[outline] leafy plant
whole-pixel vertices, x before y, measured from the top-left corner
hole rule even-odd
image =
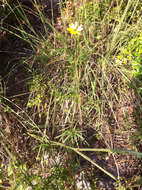
[[[131,73],[132,73],[131,77],[133,77],[141,83],[142,75],[142,35],[141,33],[136,37],[131,39],[129,43],[124,47],[126,48],[121,49],[121,51],[117,57],[121,62],[125,64],[127,68],[129,67]],[[142,89],[141,85],[139,83],[140,87],[137,88],[139,92],[140,93],[141,93],[141,89]]]
[[[55,139],[59,139],[62,143],[69,145],[73,145],[73,146],[77,145],[79,148],[79,145],[80,143],[87,144],[87,142],[83,136],[83,131],[80,130],[75,127],[73,128],[69,127],[67,128],[66,128],[62,130],[60,135],[55,137],[57,138]]]

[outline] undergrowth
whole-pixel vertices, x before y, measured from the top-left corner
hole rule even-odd
[[[18,43],[19,49],[14,51],[10,49],[8,53],[20,52],[18,59],[10,62],[9,69],[6,75],[2,77],[0,88],[0,103],[3,114],[0,115],[0,122],[3,124],[0,130],[1,136],[0,159],[0,187],[4,189],[26,189],[24,190],[39,189],[99,189],[97,172],[101,172],[106,174],[112,182],[114,189],[131,189],[134,187],[140,187],[141,183],[135,183],[140,176],[130,179],[122,178],[117,167],[117,173],[114,173],[97,162],[98,156],[102,160],[106,160],[111,158],[116,159],[117,154],[132,155],[141,159],[142,155],[134,144],[127,150],[124,148],[120,149],[111,142],[110,144],[105,134],[113,134],[117,131],[122,132],[126,129],[128,136],[133,128],[129,119],[129,113],[125,112],[125,122],[121,121],[117,110],[125,95],[130,105],[129,93],[134,91],[130,85],[134,81],[139,80],[139,84],[134,83],[135,92],[141,98],[142,55],[141,16],[141,1],[137,0],[132,1],[120,0],[111,1],[107,0],[100,1],[96,0],[84,1],[67,1],[58,3],[58,15],[57,12],[57,6],[52,2],[45,4],[40,1],[34,0],[30,5],[19,1],[0,0],[0,14],[3,16],[0,24],[0,40],[1,54],[6,56],[8,52],[3,49],[2,41],[15,44]],[[89,172],[81,173],[86,166],[81,165],[82,160],[85,160],[97,169],[96,175],[89,175]],[[95,152],[96,160],[90,157],[88,152]],[[11,80],[15,81],[17,89],[13,90],[13,83]],[[140,101],[137,102],[140,108]],[[91,183],[87,182],[88,177]],[[20,92],[21,86],[24,87]],[[80,172],[80,176],[76,176]]]

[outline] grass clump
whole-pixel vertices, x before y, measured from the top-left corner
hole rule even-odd
[[[141,82],[141,36],[140,32],[141,28],[141,2],[137,0],[131,1],[105,1],[107,0],[100,1],[94,0],[77,2],[79,1],[61,1],[56,5],[52,2],[47,4],[35,0],[29,4],[16,1],[12,4],[7,1],[1,1],[2,5],[6,7],[9,12],[2,10],[4,15],[1,25],[1,30],[5,32],[8,44],[17,42],[22,56],[17,58],[16,63],[11,61],[11,65],[9,70],[2,80],[7,84],[6,94],[1,96],[2,101],[1,106],[3,110],[8,105],[13,112],[4,111],[4,122],[8,127],[10,133],[6,134],[7,128],[3,123],[1,134],[3,144],[1,151],[2,167],[9,157],[5,172],[6,180],[1,177],[0,185],[5,188],[7,184],[9,189],[79,189],[84,188],[93,189],[93,180],[94,182],[94,189],[101,188],[99,176],[106,174],[109,178],[111,182],[111,188],[122,189],[127,189],[127,184],[122,183],[121,178],[124,178],[123,169],[119,163],[122,158],[118,155],[124,154],[132,161],[131,155],[141,157],[141,153],[135,152],[139,150],[134,145],[130,147],[130,135],[133,133],[135,122],[132,116],[135,108],[134,101],[135,95],[132,89],[129,88],[129,84],[133,78],[138,78]],[[90,178],[91,183],[86,186],[88,175],[81,179],[83,186],[79,186],[75,178],[76,174],[87,166],[87,161],[97,168],[96,175]],[[121,141],[120,146],[118,142],[123,132],[127,133],[127,137]],[[23,67],[26,74],[21,78],[15,72],[23,73]],[[14,90],[13,87],[20,85],[25,87]],[[134,94],[133,101],[130,95],[131,91]],[[70,166],[71,160],[75,160],[74,164]],[[81,165],[82,160],[86,160],[85,164]],[[13,22],[7,16],[11,15]],[[10,48],[8,54],[14,51]],[[10,80],[14,81],[14,85],[10,83]],[[25,155],[23,155],[20,149],[24,151]],[[5,55],[4,50],[0,54]],[[33,173],[36,167],[37,172]],[[114,180],[116,183],[116,188],[114,185]],[[136,163],[140,164],[137,159]],[[56,11],[58,6],[58,14]],[[140,33],[139,37],[136,33]],[[16,47],[16,43],[12,46]],[[136,175],[140,175],[137,171]],[[106,183],[104,179],[103,184]]]

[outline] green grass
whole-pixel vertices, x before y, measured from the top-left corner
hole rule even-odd
[[[14,118],[17,123],[13,127],[11,123],[10,134],[5,136],[5,127],[0,131],[2,142],[0,149],[1,166],[0,175],[0,185],[4,189],[22,189],[26,190],[31,189],[77,189],[75,182],[75,174],[82,167],[79,163],[79,159],[85,159],[116,182],[116,189],[130,189],[134,186],[135,180],[134,178],[130,184],[125,178],[125,186],[121,181],[121,176],[115,176],[109,171],[98,164],[85,154],[87,151],[98,152],[103,155],[103,158],[118,154],[130,154],[136,157],[142,157],[135,145],[131,146],[130,150],[121,149],[123,150],[116,149],[105,139],[104,132],[110,134],[125,128],[129,135],[132,128],[129,113],[125,112],[125,123],[123,127],[118,114],[118,105],[123,105],[123,96],[127,97],[128,102],[132,103],[130,99],[129,94],[134,90],[129,86],[134,83],[135,95],[139,95],[138,104],[140,108],[141,88],[141,78],[138,87],[136,82],[141,74],[141,26],[142,22],[141,13],[141,1],[137,0],[132,1],[121,0],[112,1],[106,0],[100,1],[96,0],[84,1],[80,4],[76,0],[72,6],[67,0],[64,4],[60,1],[59,6],[60,15],[58,19],[53,19],[55,12],[51,10],[51,15],[49,15],[49,10],[38,4],[38,0],[33,2],[33,8],[22,6],[20,1],[11,2],[0,0],[1,4],[0,11],[2,14],[2,21],[0,24],[0,34],[6,31],[6,38],[11,43],[17,40],[20,52],[20,47],[25,48],[32,53],[23,57],[16,63],[11,62],[13,68],[19,71],[17,65],[21,65],[23,68],[26,77],[19,81],[19,75],[13,74],[11,69],[7,76],[2,79],[7,86],[5,90],[0,84],[0,101],[3,112],[10,118]],[[15,130],[20,131],[14,139],[23,138],[24,153],[27,157],[22,154],[16,147],[11,136],[13,132],[12,126]],[[26,91],[15,91],[14,95],[7,95],[4,91],[9,92],[13,90],[10,82],[11,76],[15,76],[15,86],[23,85],[23,80]],[[77,27],[82,26],[83,30],[78,34],[71,34],[68,30],[70,24],[74,24],[75,22],[79,23]],[[97,176],[90,179],[94,185],[93,189],[99,189],[95,184],[97,180]],[[56,163],[56,158],[58,154],[64,160],[60,163]],[[53,165],[48,163],[46,155],[50,155],[50,162],[55,162]],[[91,147],[97,146],[97,142],[106,147]],[[137,63],[137,69],[134,64],[134,59]],[[9,158],[6,166],[4,163]],[[47,18],[52,15],[51,19]],[[89,133],[93,129],[93,133]],[[25,163],[24,159],[28,159]]]

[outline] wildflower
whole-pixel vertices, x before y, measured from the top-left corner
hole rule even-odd
[[[70,32],[70,34],[76,35],[77,34],[78,36],[83,29],[81,24],[80,27],[76,21],[73,25],[73,23],[71,24],[69,24],[69,28],[66,29]]]
[[[35,180],[33,180],[32,183],[32,185],[37,185],[37,181]]]

